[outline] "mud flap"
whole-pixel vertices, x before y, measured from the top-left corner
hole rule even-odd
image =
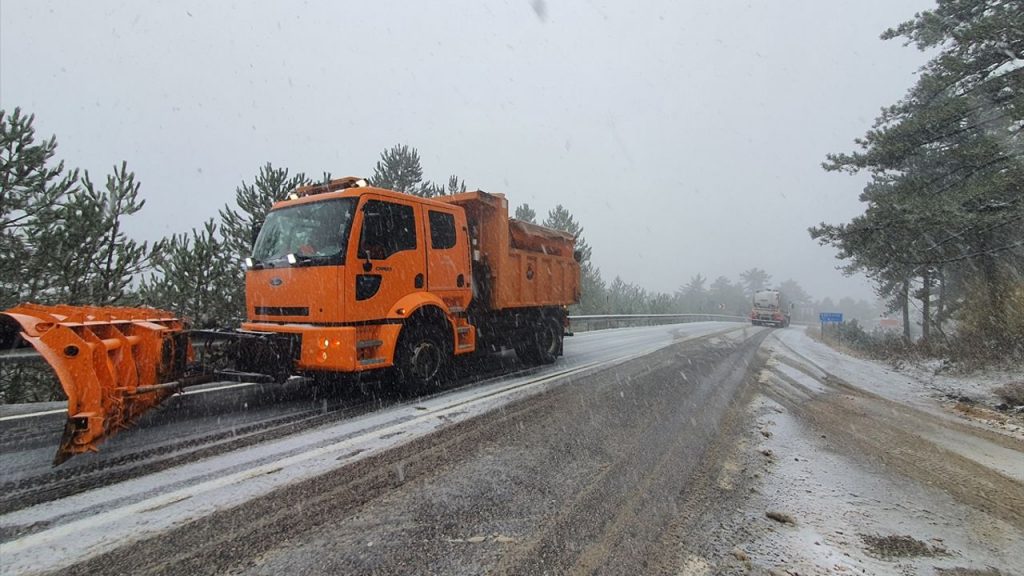
[[[68,398],[67,420],[63,437],[54,460],[56,466],[76,454],[94,451],[103,440],[135,423],[140,416],[180,389],[193,352],[182,322],[170,313],[156,309],[109,307],[49,306],[22,304],[0,314],[0,341],[9,349],[30,344],[54,370]]]

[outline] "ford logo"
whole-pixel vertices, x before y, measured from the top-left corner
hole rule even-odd
[[[275,277],[270,280],[270,285],[275,287],[279,286],[283,284],[283,282],[281,278]]]

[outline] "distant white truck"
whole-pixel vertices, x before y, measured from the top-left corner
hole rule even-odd
[[[788,327],[790,323],[792,305],[780,290],[772,289],[756,291],[753,296],[752,309],[750,316],[752,325],[762,326]]]

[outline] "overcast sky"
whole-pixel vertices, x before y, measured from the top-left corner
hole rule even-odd
[[[811,241],[805,229],[820,222],[844,222],[864,210],[857,198],[865,178],[826,173],[819,167],[827,152],[849,151],[883,106],[894,103],[912,83],[926,56],[898,41],[881,42],[878,34],[934,4],[927,0],[622,1],[396,2],[48,2],[5,0],[0,7],[0,107],[36,113],[39,133],[58,136],[58,155],[70,165],[89,169],[97,181],[122,159],[138,174],[147,206],[127,227],[133,236],[150,240],[197,226],[234,198],[234,188],[267,161],[312,175],[369,175],[381,150],[398,142],[418,147],[427,177],[439,181],[456,172],[473,188],[506,193],[512,206],[526,201],[542,215],[561,202],[581,223],[606,280],[618,275],[654,290],[672,291],[695,274],[734,277],[754,265],[768,270],[775,282],[794,277],[815,297],[872,297],[867,281],[842,277],[832,251]]]

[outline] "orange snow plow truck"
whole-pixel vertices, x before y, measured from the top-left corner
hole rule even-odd
[[[68,418],[55,464],[81,452],[96,451],[98,444],[183,387],[214,381],[282,381],[294,375],[318,378],[390,369],[401,385],[418,388],[443,382],[456,357],[511,347],[526,364],[552,363],[560,354],[568,325],[567,306],[580,298],[579,268],[573,235],[509,218],[505,196],[478,191],[427,199],[373,187],[364,180],[350,177],[297,189],[286,200],[275,203],[255,237],[251,256],[246,259],[246,321],[236,330],[190,330],[170,312],[141,308],[20,305],[0,314],[0,345],[9,350],[32,346],[54,370],[68,398]],[[231,362],[216,369],[196,361],[196,354],[214,345]]]

